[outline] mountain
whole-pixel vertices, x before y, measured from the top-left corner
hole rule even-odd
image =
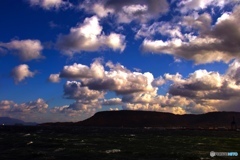
[[[200,128],[219,127],[231,128],[231,124],[234,118],[236,124],[239,123],[240,125],[240,112],[211,112],[204,114],[193,114],[177,115],[170,113],[159,112],[143,111],[132,111],[124,110],[122,111],[105,111],[96,113],[96,114],[88,119],[84,120],[85,121],[76,122],[75,125],[83,126],[106,127],[167,127],[165,128],[172,127]]]
[[[0,125],[30,125],[33,126],[38,124],[34,122],[25,122],[21,120],[8,117],[0,117]]]

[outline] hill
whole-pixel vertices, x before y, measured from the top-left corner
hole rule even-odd
[[[8,117],[0,117],[0,125],[29,125],[34,126],[32,125],[37,125],[37,123],[33,122],[25,122],[21,120]]]
[[[88,119],[84,120],[85,121],[76,122],[75,125],[83,126],[106,127],[167,127],[180,127],[199,128],[220,127],[231,128],[231,123],[234,117],[236,123],[240,122],[240,112],[212,112],[204,114],[193,114],[177,115],[170,113],[159,112],[143,111],[132,111],[124,110],[122,111],[105,111],[96,113],[96,114]]]

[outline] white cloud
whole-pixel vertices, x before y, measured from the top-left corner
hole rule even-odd
[[[118,98],[113,98],[109,99],[104,99],[102,103],[102,105],[121,105],[122,103],[122,99]]]
[[[77,121],[82,120],[88,117],[93,115],[97,110],[102,108],[101,103],[101,102],[104,98],[105,93],[104,91],[92,90],[87,87],[88,86],[83,86],[81,82],[73,81],[67,81],[65,85],[64,86],[64,97],[66,98],[75,100],[75,102],[69,105],[62,106],[58,107],[55,107],[50,110],[51,113],[57,117],[58,121],[64,121],[67,117],[67,120]],[[62,119],[58,117],[62,117],[64,119]]]
[[[90,67],[89,67],[85,65],[75,63],[72,65],[68,66],[64,66],[63,70],[60,73],[60,77],[72,79],[90,78],[94,77],[97,78],[103,78],[104,76],[104,68],[101,63],[101,59],[96,59],[91,65]]]
[[[95,4],[90,3],[86,3],[86,0],[85,3],[81,4],[80,7],[81,8],[87,11],[87,12],[91,12],[96,14],[98,17],[102,18],[106,17],[110,14],[114,12],[114,10],[110,8],[106,8],[102,5],[104,4],[98,3],[93,3]]]
[[[0,116],[7,116],[23,120],[27,122],[31,121],[33,122],[37,121],[41,121],[42,119],[43,114],[47,113],[48,105],[43,99],[40,98],[35,101],[31,101],[24,103],[19,104],[12,101],[6,100],[4,100],[0,101],[0,107],[1,113],[0,111]]]
[[[11,75],[14,79],[15,83],[18,83],[24,80],[25,78],[32,77],[35,75],[35,72],[31,72],[29,69],[29,66],[25,64],[24,64],[17,66],[12,70]]]
[[[112,0],[94,1],[88,0],[83,2],[80,6],[80,8],[85,10],[86,11],[91,13],[95,13],[97,15],[101,18],[105,17],[109,15],[114,15],[116,18],[117,22],[122,23],[129,23],[135,20],[138,21],[142,22],[146,22],[151,19],[158,17],[160,15],[164,14],[169,10],[169,6],[167,1],[165,0],[147,0],[149,1],[142,0],[136,1],[130,0],[126,0],[118,1]]]
[[[103,105],[122,105],[123,109],[148,110],[171,112],[178,114],[191,113],[201,113],[211,111],[216,111],[217,109],[211,105],[202,103],[191,99],[185,94],[181,95],[172,95],[168,94],[164,95],[157,95],[158,87],[164,84],[168,79],[179,85],[187,84],[191,87],[191,84],[200,84],[198,85],[192,85],[192,88],[200,89],[201,85],[205,86],[205,90],[211,87],[214,89],[221,86],[212,82],[219,78],[216,73],[209,73],[204,70],[200,70],[190,75],[189,79],[186,80],[179,74],[174,75],[166,74],[162,77],[154,78],[152,74],[148,72],[144,73],[130,71],[120,64],[113,64],[111,61],[107,62],[105,66],[109,68],[107,71],[100,62],[98,58],[90,66],[99,66],[96,68],[100,68],[100,78],[97,74],[93,74],[93,68],[80,64],[75,64],[72,66],[65,66],[61,73],[64,73],[61,78],[74,79],[78,80],[81,82],[73,81],[68,81],[64,87],[64,97],[76,100],[76,102],[67,107],[55,109],[69,115],[74,115],[78,113],[93,113]],[[104,99],[104,94],[109,91],[114,92],[122,97],[120,98]],[[203,82],[205,83],[199,83],[199,81]]]
[[[13,54],[17,56],[23,61],[28,61],[36,59],[40,59],[44,57],[41,54],[42,49],[43,51],[43,46],[42,46],[40,41],[38,40],[33,40],[27,39],[29,40],[12,40],[11,42],[7,43],[0,43],[0,47],[1,47],[5,48],[12,52],[12,54]]]
[[[110,61],[106,63],[106,67],[108,67],[109,71],[105,69],[100,60],[96,59],[89,67],[85,65],[80,64],[76,64],[76,63],[70,66],[64,66],[63,70],[59,73],[61,78],[66,78],[70,80],[81,80],[84,86],[88,86],[90,89],[99,90],[113,91],[117,93],[118,94],[125,94],[133,92],[147,91],[151,91],[155,89],[152,85],[153,80],[154,82],[154,78],[152,74],[148,72],[144,73],[136,72],[132,72],[123,66],[119,64],[114,64]]]
[[[106,41],[106,45],[113,49],[114,51],[116,50],[120,50],[121,52],[125,49],[126,45],[124,42],[125,40],[125,36],[121,35],[122,34],[111,33],[108,37],[107,35]]]
[[[225,74],[222,75],[217,72],[209,72],[205,70],[198,70],[193,73],[189,74],[188,78],[184,78],[180,77],[177,79],[168,79],[173,81],[173,83],[170,87],[168,93],[174,96],[178,96],[182,97],[189,98],[194,101],[195,105],[192,105],[186,109],[190,112],[202,111],[205,112],[205,109],[209,110],[218,110],[235,111],[239,111],[239,108],[237,106],[237,100],[240,96],[239,74],[240,68],[239,61],[235,60],[232,64],[230,64],[228,69]]]
[[[14,103],[15,102],[7,100],[3,100],[1,101],[0,102],[0,109],[2,112],[7,111],[9,111],[11,108],[12,105],[13,107]]]
[[[49,82],[56,83],[60,82],[61,78],[60,80],[60,75],[58,74],[51,74],[48,79]]]
[[[144,38],[151,38],[159,34],[163,36],[167,36],[171,38],[178,38],[183,39],[184,37],[181,32],[181,27],[176,24],[170,22],[166,22],[162,21],[163,22],[154,22],[153,24],[149,25],[145,24],[141,25],[141,27],[137,32],[135,36],[136,39],[143,37]]]
[[[222,8],[226,5],[231,3],[234,4],[232,3],[236,3],[239,1],[237,0],[184,0],[179,3],[178,2],[178,7],[180,7],[180,11],[183,13],[189,12],[195,10],[201,10],[205,9],[210,6],[214,7],[218,6],[216,7],[220,7]]]
[[[161,76],[153,80],[152,85],[156,87],[158,86],[162,86],[165,82],[165,81]]]
[[[74,103],[68,106],[54,108],[55,113],[59,113],[74,117],[79,114],[86,114],[91,115],[99,109],[101,108],[101,105],[121,105],[123,109],[140,110],[146,110],[166,112],[171,112],[176,114],[199,113],[203,113],[215,111],[229,110],[239,110],[237,107],[237,100],[240,96],[239,73],[240,64],[238,60],[229,65],[229,69],[222,75],[217,72],[213,72],[205,70],[198,70],[189,74],[187,78],[178,73],[174,75],[167,73],[162,77],[155,78],[152,74],[148,72],[144,73],[131,71],[120,64],[114,64],[109,61],[104,65],[109,69],[106,69],[102,64],[102,60],[97,59],[89,67],[81,64],[75,64],[71,66],[64,67],[62,74],[65,70],[65,74],[62,78],[79,80],[77,81],[67,81],[64,87],[64,94],[65,98],[74,99]],[[161,86],[168,81],[172,81],[167,95],[158,95],[158,86]],[[105,99],[104,95],[108,92],[115,92],[119,98]],[[93,74],[94,68],[93,66],[100,69],[100,78],[97,74]]]
[[[48,10],[52,9],[67,8],[72,6],[72,4],[67,1],[59,0],[28,0],[31,6],[39,6],[43,8],[44,9]]]
[[[181,57],[190,60],[194,60],[196,64],[208,63],[221,61],[227,63],[231,60],[240,57],[239,45],[240,39],[240,30],[238,26],[240,17],[240,13],[239,12],[240,6],[234,6],[233,12],[224,14],[225,16],[220,17],[217,22],[213,25],[211,24],[212,22],[210,15],[205,13],[201,15],[197,15],[196,17],[187,16],[183,17],[182,22],[178,24],[180,27],[185,28],[186,32],[184,33],[182,38],[176,38],[174,37],[167,40],[154,40],[146,38],[143,42],[141,47],[144,52],[149,52],[161,54],[169,54],[174,56],[178,58]],[[231,32],[228,31],[231,30]]]
[[[50,111],[52,117],[51,121],[65,122],[68,121],[76,122],[82,120],[83,120],[90,117],[91,116],[97,111],[95,107],[89,106],[85,107],[86,105],[80,103],[78,104],[77,102],[71,105],[67,105],[58,107],[51,108]],[[79,109],[80,108],[82,109]]]
[[[105,47],[110,48],[114,50],[118,50],[123,51],[125,48],[125,36],[116,33],[112,33],[108,36],[103,33],[102,32],[103,27],[99,25],[99,21],[98,17],[94,16],[93,17],[84,19],[84,22],[76,27],[70,29],[70,33],[67,35],[59,35],[58,39],[56,44],[58,48],[67,54],[71,54],[83,51],[91,51],[89,52],[97,51],[104,48]]]
[[[99,99],[101,99],[103,98],[105,93],[103,91],[93,90],[90,89],[86,86],[84,86],[80,83],[82,82],[71,81],[67,81],[64,87],[64,96],[67,98],[71,99],[75,99],[82,102],[83,103],[93,102]]]

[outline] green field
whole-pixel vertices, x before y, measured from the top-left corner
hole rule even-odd
[[[240,132],[232,131],[215,131],[193,130],[167,130],[132,128],[92,128],[70,127],[23,127],[18,126],[6,127],[0,127],[0,159],[4,160],[7,159],[66,159],[107,159],[111,160],[116,159],[121,159],[125,160],[138,159],[181,160],[220,159],[224,159],[228,160],[233,159],[240,159],[240,157],[210,157],[210,151],[223,152],[228,152],[232,151],[240,153]]]

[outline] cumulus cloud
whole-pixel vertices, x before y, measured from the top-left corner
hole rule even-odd
[[[230,64],[228,69],[225,74],[220,74],[217,72],[211,72],[204,70],[198,70],[193,73],[189,74],[188,78],[183,78],[180,74],[174,75],[165,74],[165,79],[173,82],[168,91],[170,95],[174,96],[178,96],[190,99],[196,103],[192,109],[188,108],[188,110],[193,111],[201,110],[201,106],[205,106],[209,109],[233,111],[239,111],[236,100],[240,97],[239,73],[240,64],[239,66],[239,60],[235,60],[234,62]]]
[[[23,61],[28,61],[36,59],[40,59],[44,57],[41,54],[42,49],[43,51],[43,47],[40,41],[38,40],[33,40],[27,39],[29,40],[12,40],[11,42],[7,43],[0,43],[0,48],[4,48],[8,50],[13,54],[17,56]]]
[[[166,36],[172,38],[181,38],[185,37],[183,36],[181,31],[181,27],[173,23],[169,22],[161,21],[163,22],[154,22],[154,23],[150,25],[146,24],[141,25],[141,27],[137,32],[135,36],[136,40],[137,39],[144,37],[142,38],[151,38],[159,34],[163,36]]]
[[[96,60],[89,66],[74,65],[74,66],[79,66],[75,73],[80,73],[82,74],[65,74],[69,76],[61,78],[71,79],[75,79],[79,81],[69,81],[64,88],[65,97],[77,100],[74,104],[70,105],[68,109],[74,109],[83,111],[92,108],[85,105],[92,103],[91,106],[96,109],[102,105],[121,105],[123,109],[140,110],[150,110],[155,111],[170,112],[178,114],[193,113],[201,113],[224,110],[237,110],[237,100],[240,96],[239,73],[240,64],[238,60],[233,61],[229,66],[229,67],[225,74],[218,74],[220,73],[204,70],[197,70],[189,75],[188,77],[184,78],[181,74],[177,73],[174,75],[167,73],[162,77],[161,76],[156,78],[149,72],[144,73],[131,71],[120,64],[114,64],[110,61],[105,64],[105,68],[102,64],[102,61]],[[166,83],[168,81],[172,82],[166,95],[158,95],[158,87]],[[104,99],[104,94],[108,92],[114,92],[121,97],[118,98]],[[93,70],[91,66],[99,66],[101,73],[100,79],[97,75],[93,75]],[[68,71],[71,73],[74,67]],[[71,67],[69,66],[63,69]]]
[[[100,100],[104,98],[105,92],[103,91],[94,90],[90,89],[86,86],[83,86],[81,82],[73,81],[67,81],[65,85],[64,86],[64,97],[70,99],[74,99],[76,102],[70,105],[69,108],[75,110],[79,110],[86,111],[90,108],[95,109],[101,109]]]
[[[0,101],[0,110],[4,112],[5,111],[9,111],[14,104],[14,102],[12,101],[7,100],[4,100]]]
[[[201,104],[201,102],[193,100],[188,96],[174,94],[158,95],[158,86],[162,85],[167,81],[172,81],[173,83],[186,84],[191,88],[199,89],[200,85],[204,85],[203,91],[210,90],[206,87],[212,87],[213,90],[219,85],[212,82],[220,77],[214,78],[218,73],[209,73],[206,71],[198,71],[192,74],[189,79],[186,80],[179,74],[174,75],[166,74],[162,77],[155,78],[152,74],[148,72],[144,73],[132,71],[129,70],[120,64],[114,64],[110,61],[106,63],[104,67],[99,59],[96,59],[89,67],[81,64],[74,64],[71,66],[65,66],[61,72],[61,78],[64,78],[78,81],[68,81],[64,86],[64,97],[70,99],[74,99],[75,103],[63,108],[55,108],[55,112],[67,113],[73,115],[80,112],[89,113],[93,113],[103,105],[121,105],[125,109],[149,110],[171,112],[179,114],[188,113],[199,113],[218,110],[210,105]],[[105,99],[104,96],[107,92],[114,92],[122,98]],[[206,81],[206,83],[199,83],[199,81]],[[195,83],[198,85],[191,85],[190,83]]]
[[[60,82],[60,75],[58,74],[51,74],[48,79],[49,82],[56,83]]]
[[[205,9],[210,6],[214,7],[217,6],[222,8],[226,5],[231,3],[235,3],[239,1],[237,0],[184,0],[179,3],[178,2],[178,7],[180,7],[180,11],[183,13],[189,12],[195,10],[201,10]]]
[[[100,99],[104,97],[104,92],[102,91],[92,90],[87,87],[82,85],[81,82],[73,81],[67,81],[64,87],[64,95],[66,98],[80,100],[85,103],[87,104],[89,102],[95,101],[96,99]]]
[[[80,64],[74,64],[70,66],[65,66],[63,70],[59,73],[62,78],[81,80],[83,86],[87,86],[90,88],[88,89],[98,90],[113,91],[117,93],[118,94],[125,94],[129,93],[154,90],[154,87],[152,85],[154,78],[152,74],[148,72],[144,73],[136,72],[132,72],[123,66],[119,64],[114,64],[110,61],[106,63],[106,67],[110,70],[106,70],[99,60],[95,60],[91,65],[90,67]]]
[[[72,79],[90,78],[94,78],[92,77],[99,78],[103,78],[104,74],[104,68],[102,64],[101,63],[101,59],[96,59],[91,65],[90,67],[86,66],[86,65],[74,63],[73,65],[68,66],[64,66],[63,70],[60,73],[60,77]]]
[[[97,110],[102,108],[101,103],[101,102],[104,98],[105,93],[104,91],[92,90],[87,87],[88,86],[83,86],[81,82],[73,81],[67,81],[64,86],[64,98],[71,99],[75,100],[75,102],[69,105],[54,107],[50,110],[51,113],[58,117],[62,117],[64,119],[56,119],[59,121],[64,121],[66,118],[69,122],[69,120],[76,121],[82,120],[88,117],[93,115]]]
[[[173,96],[169,94],[163,95],[151,94],[153,93],[149,94],[144,93],[144,94],[135,95],[131,95],[127,101],[123,104],[123,109],[132,110],[143,110],[165,112],[170,112],[176,114],[200,113],[204,113],[213,111],[217,111],[218,110],[214,107],[206,104],[202,104],[191,99],[186,97],[177,96]]]
[[[95,3],[93,3],[90,1],[85,1],[78,6],[80,7],[78,8],[83,9],[88,12],[96,14],[99,18],[103,18],[108,16],[109,14],[114,13],[114,10],[110,8],[105,8],[103,4],[99,2]]]
[[[38,6],[43,8],[44,9],[48,10],[52,9],[67,8],[72,6],[72,4],[70,2],[61,0],[28,0],[31,6]]]
[[[48,108],[48,104],[42,99],[40,98],[34,101],[31,101],[24,103],[19,104],[12,101],[6,100],[4,100],[0,101],[0,111],[1,109],[0,115],[3,116],[8,116],[14,118],[18,118],[28,122],[29,121],[38,121],[42,119],[41,117],[43,114],[44,112],[45,114]]]
[[[57,38],[56,46],[65,53],[71,55],[71,54],[83,51],[88,51],[90,52],[97,51],[104,48],[105,47],[113,49],[114,51],[116,50],[123,51],[125,48],[125,36],[116,33],[112,33],[109,35],[105,35],[102,31],[103,27],[99,25],[99,21],[98,17],[94,16],[93,17],[87,18],[84,20],[83,24],[80,24],[76,27],[74,27],[70,29],[70,33],[67,35],[59,35],[58,40]]]
[[[189,30],[189,32],[184,32],[182,39],[180,36],[171,38],[165,41],[163,40],[158,40],[144,39],[141,49],[142,47],[143,52],[149,52],[162,54],[168,54],[172,55],[176,57],[181,57],[190,60],[194,60],[196,64],[206,63],[210,63],[216,61],[222,61],[227,63],[231,60],[239,57],[239,53],[240,31],[238,25],[240,23],[239,19],[240,19],[239,15],[240,6],[236,6],[231,14],[229,12],[227,17],[226,14],[223,14],[224,17],[220,17],[217,21],[212,27],[211,23],[212,21],[210,16],[205,13],[201,15],[197,15],[197,18],[187,16],[183,17],[180,27],[184,28]],[[228,31],[231,30],[231,32]]]
[[[153,80],[152,85],[156,87],[159,86],[163,86],[161,85],[165,84],[165,81],[161,76]]]
[[[172,110],[161,109],[164,107],[179,107],[178,103],[182,103],[182,108],[187,102],[187,98],[181,100],[176,96],[170,97],[169,95],[161,96],[157,94],[158,86],[164,85],[165,81],[162,77],[155,78],[152,74],[148,72],[144,73],[132,71],[129,70],[120,64],[114,64],[110,61],[105,64],[105,68],[102,64],[103,61],[96,59],[89,67],[85,65],[79,64],[74,64],[71,66],[65,66],[61,72],[60,71],[61,78],[65,78],[71,80],[78,80],[76,81],[68,81],[64,86],[64,97],[70,99],[74,99],[76,102],[68,106],[55,108],[55,112],[60,112],[64,114],[73,114],[81,112],[92,113],[101,107],[101,105],[122,105],[125,110],[124,106],[129,106],[139,104],[149,106],[149,110],[153,106],[155,106],[155,111],[160,111],[164,110],[168,111]],[[122,97],[120,98],[105,99],[104,96],[107,92],[114,92]],[[181,109],[176,108],[174,113],[177,113]]]
[[[33,72],[29,70],[29,66],[25,64],[21,64],[23,65],[16,66],[11,72],[11,75],[13,78],[16,84],[17,83],[18,83],[24,80],[25,78],[32,77],[35,75],[35,72]]]
[[[85,1],[81,6],[80,4],[80,8],[84,9],[89,12],[97,14],[100,18],[105,17],[111,14],[115,15],[119,23],[130,23],[131,21],[136,20],[142,22],[147,22],[147,21],[165,13],[169,10],[169,5],[167,1],[165,0],[150,0],[146,1],[142,0],[137,1],[133,0],[124,0],[120,1],[110,0],[105,0],[103,1],[97,1],[99,2],[95,3],[92,1]]]
[[[122,103],[122,99],[118,98],[113,98],[109,99],[104,99],[102,103],[102,105],[121,105]]]

